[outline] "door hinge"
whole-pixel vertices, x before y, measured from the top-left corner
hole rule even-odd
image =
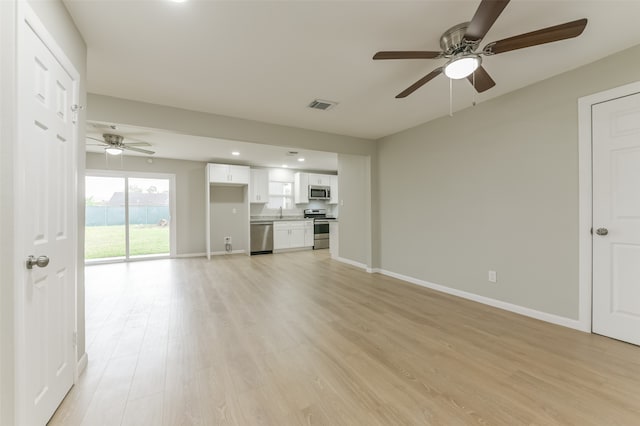
[[[77,333],[78,332],[74,331],[72,337],[72,341],[74,349],[75,348],[77,347]]]
[[[75,104],[70,107],[73,114],[72,120],[73,124],[76,124],[78,120],[79,115],[79,111],[84,110],[84,106],[78,105],[79,104]]]

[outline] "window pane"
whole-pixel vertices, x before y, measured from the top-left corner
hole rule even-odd
[[[125,257],[126,253],[125,228],[125,206],[124,201],[125,179],[120,177],[109,177],[87,176],[85,180],[86,188],[85,211],[85,259],[89,260],[94,259],[119,258]]]
[[[273,209],[280,209],[281,206],[284,209],[293,209],[293,198],[285,196],[273,196],[273,195],[269,197],[269,201],[266,208]]]
[[[129,178],[129,249],[131,257],[162,254],[169,254],[170,250],[169,179],[155,179]]]

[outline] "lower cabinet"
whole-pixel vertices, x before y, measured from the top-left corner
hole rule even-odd
[[[280,221],[274,223],[273,246],[274,250],[309,247],[313,247],[313,221]]]

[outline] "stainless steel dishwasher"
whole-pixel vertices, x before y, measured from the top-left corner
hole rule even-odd
[[[250,249],[251,255],[258,254],[273,253],[273,221],[265,221],[263,222],[255,222],[250,224]]]

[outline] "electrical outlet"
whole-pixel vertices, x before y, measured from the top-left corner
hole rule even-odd
[[[224,242],[225,244],[229,244],[232,243],[232,238],[230,236],[226,236],[225,238],[224,236]]]
[[[497,283],[497,272],[493,270],[489,270],[488,273],[488,281],[493,283]]]

